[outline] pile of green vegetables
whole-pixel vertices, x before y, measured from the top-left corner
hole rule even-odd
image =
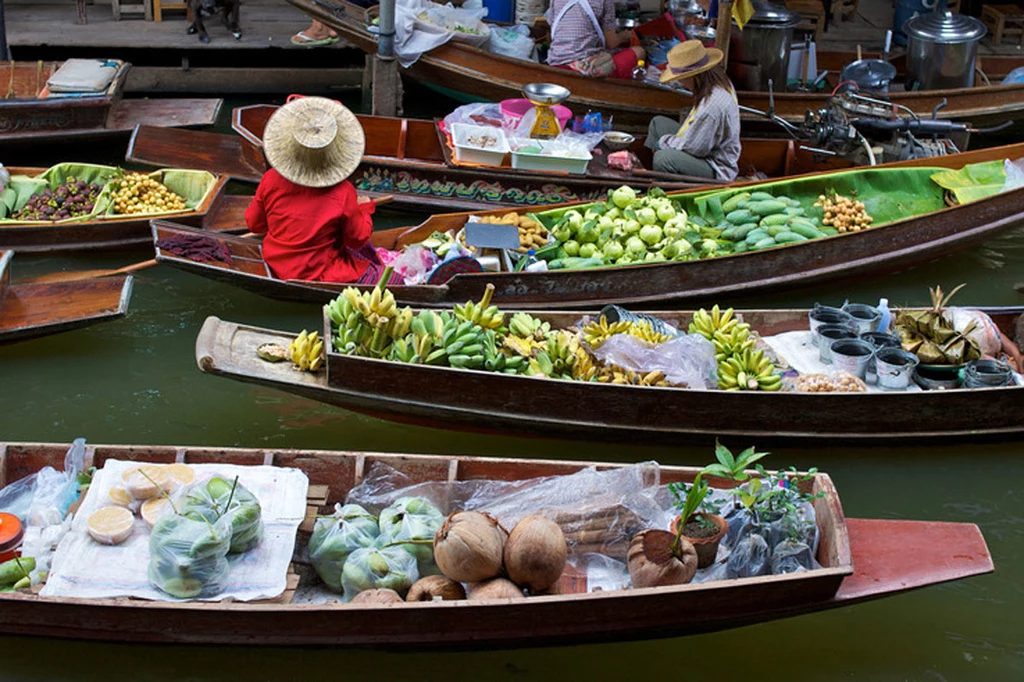
[[[262,536],[262,514],[258,499],[235,479],[232,483],[218,476],[193,486],[186,494],[180,509],[159,519],[153,528],[149,542],[150,560],[148,572],[150,583],[173,597],[184,599],[213,596],[224,590],[229,568],[226,555],[246,552],[256,546]]]
[[[333,515],[317,519],[308,547],[310,561],[327,587],[333,591],[343,593],[346,602],[361,592],[373,589],[391,589],[403,596],[420,577],[440,573],[434,561],[432,544],[434,536],[444,520],[443,515],[432,503],[422,497],[401,497],[376,516],[357,504],[338,505]]]

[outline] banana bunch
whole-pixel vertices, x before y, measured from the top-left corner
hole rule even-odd
[[[771,361],[759,350],[746,349],[739,354],[730,357],[718,366],[719,387],[728,390],[753,390],[776,391],[781,388],[781,375],[774,373],[775,368]]]
[[[742,323],[735,317],[733,308],[729,308],[722,312],[717,304],[709,312],[705,309],[700,309],[694,313],[693,318],[688,329],[689,334],[698,334],[711,341],[716,334],[729,334],[737,327],[742,327],[749,331],[749,325]]]
[[[405,307],[393,316],[385,329],[385,333],[393,340],[397,340],[403,338],[409,333],[413,316],[413,312],[411,308]]]
[[[546,351],[540,350],[528,361],[528,365],[524,373],[525,375],[533,377],[539,377],[556,378],[553,364],[551,359]]]
[[[673,338],[669,335],[655,330],[653,324],[647,320],[640,320],[638,321],[629,323],[629,328],[626,333],[648,343],[656,345]]]
[[[454,305],[454,314],[459,320],[467,321],[486,329],[501,330],[506,316],[499,310],[497,305],[490,304],[495,288],[493,284],[488,283],[480,302],[469,301],[463,305]]]
[[[416,352],[415,336],[410,334],[405,337],[394,340],[389,349],[385,359],[407,363],[421,363],[420,358]]]
[[[605,370],[604,366],[595,361],[594,357],[581,345],[577,343],[575,354],[575,360],[572,365],[572,375],[574,379],[581,381],[600,381]]]
[[[340,296],[324,306],[325,311],[331,320],[335,333],[333,340],[335,350],[344,354],[354,354],[365,355],[374,330],[355,306],[354,300],[361,297],[360,291],[352,287],[345,289]]]
[[[597,321],[592,321],[583,328],[583,340],[592,348],[597,349],[609,338],[615,334],[626,333],[630,330],[631,324],[626,321],[619,321],[613,324],[609,324],[606,316],[602,315]]]
[[[546,350],[547,347],[545,338],[537,339],[533,336],[527,337],[514,336],[510,334],[503,337],[501,343],[502,348],[508,351],[512,354],[527,358],[534,357],[537,352],[542,350]]]
[[[444,365],[446,358],[442,344],[444,332],[447,326],[451,324],[453,319],[450,314],[446,312],[440,313],[429,310],[424,310],[411,319],[409,327],[411,333],[406,336],[406,342],[412,344],[413,351],[409,359],[402,361],[438,365]],[[404,350],[399,350],[399,354],[404,354]]]
[[[539,341],[544,339],[551,330],[550,323],[541,321],[541,320],[525,312],[516,312],[510,319],[508,327],[510,335],[526,339],[532,338]]]
[[[740,324],[732,327],[729,332],[716,331],[712,336],[711,340],[715,348],[716,358],[719,365],[732,356],[741,354],[745,350],[752,350],[756,343],[750,333],[749,328],[746,324]]]
[[[452,318],[445,326],[441,341],[441,348],[434,351],[427,358],[426,363],[431,364],[432,358],[439,358],[443,354],[447,359],[447,363],[450,367],[473,369],[483,369],[485,360],[484,351],[484,342],[485,330],[470,321]]]
[[[397,304],[392,293],[383,287],[383,277],[381,282],[370,291],[361,291],[351,286],[342,291],[342,295],[354,309],[358,311],[367,321],[371,326],[380,329],[386,329],[397,310]]]
[[[509,374],[518,374],[527,367],[527,359],[520,355],[507,355],[502,353],[497,341],[497,336],[493,330],[487,330],[484,335],[484,370]]]
[[[564,330],[557,330],[548,334],[546,338],[546,353],[552,365],[552,372],[548,376],[554,375],[565,376],[565,378],[573,378],[572,370],[576,360],[576,351],[580,347],[578,335]]]
[[[323,343],[317,331],[309,333],[304,329],[289,345],[288,353],[293,363],[302,371],[317,372],[323,361]]]

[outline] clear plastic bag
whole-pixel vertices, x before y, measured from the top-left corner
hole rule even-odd
[[[349,556],[356,550],[373,546],[379,534],[378,519],[362,507],[354,504],[335,505],[335,511],[333,515],[317,519],[308,547],[309,559],[317,573],[330,589],[340,593],[342,589],[341,579],[344,565]]]
[[[421,577],[440,573],[434,561],[432,542],[445,517],[430,501],[422,497],[401,497],[382,511],[379,520],[380,535],[378,544],[382,546],[403,542],[398,546],[416,558],[418,571]]]
[[[392,589],[404,598],[409,589],[419,578],[416,558],[407,552],[400,546],[374,547],[357,549],[346,560],[342,574],[342,585],[344,592],[344,601],[348,602],[359,593],[371,589]]]
[[[490,39],[490,27],[482,21],[488,12],[488,8],[472,9],[457,8],[449,4],[442,5],[432,2],[422,3],[423,9],[417,13],[415,23],[417,28],[422,28],[425,23],[428,29],[438,27],[448,30],[453,34],[451,39],[459,42],[463,42],[481,48],[487,45]]]
[[[1009,159],[1004,159],[1004,172],[1006,177],[1002,191],[1007,191],[1024,186],[1024,159],[1011,160]]]
[[[999,328],[987,314],[979,310],[957,307],[949,307],[942,312],[942,316],[952,325],[954,329],[961,333],[975,326],[965,335],[975,342],[984,355],[997,356],[1002,348],[1002,338]]]
[[[226,557],[231,547],[232,535],[231,521],[226,515],[211,523],[204,520],[195,520],[175,513],[159,520],[152,530],[149,543],[150,560],[148,574],[151,584],[167,594],[180,599],[188,599],[212,597],[222,592],[227,582],[229,567]]]
[[[419,245],[412,245],[404,249],[401,253],[393,262],[394,271],[402,276],[404,284],[409,285],[425,284],[430,273],[441,263],[441,259],[430,250]]]
[[[490,35],[487,49],[494,53],[522,60],[538,61],[534,48],[535,44],[530,35],[529,27],[522,25],[517,25],[509,27],[490,26]]]
[[[64,462],[64,470],[60,472],[48,466],[3,488],[0,492],[0,510],[16,515],[28,526],[41,526],[60,525],[70,505],[78,498],[78,473],[84,470],[85,448],[85,438],[79,438],[74,441],[66,454]]]
[[[632,371],[645,374],[657,370],[662,371],[669,382],[682,386],[709,389],[717,386],[717,365],[713,343],[696,334],[680,336],[654,346],[628,334],[617,334],[607,339],[601,346],[591,352],[602,362],[613,364]]]
[[[229,481],[217,475],[192,484],[185,493],[182,505],[178,509],[181,514],[197,520],[203,519],[210,524],[225,518],[230,524],[231,531],[230,546],[230,554],[241,553],[249,550],[259,543],[263,531],[261,508],[259,501],[249,490],[239,482]]]
[[[499,103],[473,103],[460,106],[444,118],[445,129],[451,132],[453,124],[460,123],[471,125],[487,125],[500,128],[503,124],[503,117]]]
[[[810,546],[803,542],[791,539],[786,539],[775,546],[772,552],[770,564],[770,572],[774,575],[798,572],[813,569],[816,565]]]

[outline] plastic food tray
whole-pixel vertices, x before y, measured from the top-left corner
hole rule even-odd
[[[455,149],[455,160],[459,162],[478,163],[476,164],[501,166],[505,156],[510,150],[506,136],[501,128],[488,126],[477,126],[455,122],[452,126],[452,136]],[[496,138],[496,143],[492,146],[485,148],[469,143],[469,137],[490,136]]]
[[[512,167],[516,169],[564,172],[578,174],[584,174],[592,157],[589,151],[585,152],[585,156],[566,156],[567,152],[564,146],[534,140],[532,146],[539,146],[542,150],[547,149],[553,152],[548,154],[517,151],[512,151]]]

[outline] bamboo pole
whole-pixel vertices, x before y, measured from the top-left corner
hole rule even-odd
[[[715,47],[719,49],[723,52],[723,59],[721,63],[723,68],[727,66],[732,24],[732,12],[733,0],[719,0],[718,5],[718,11],[716,29],[716,38]]]
[[[397,62],[394,55],[395,17],[395,0],[381,0],[380,5],[379,20],[378,49],[377,53],[373,58],[371,94],[371,111],[372,115],[394,117],[398,114],[400,79]]]

